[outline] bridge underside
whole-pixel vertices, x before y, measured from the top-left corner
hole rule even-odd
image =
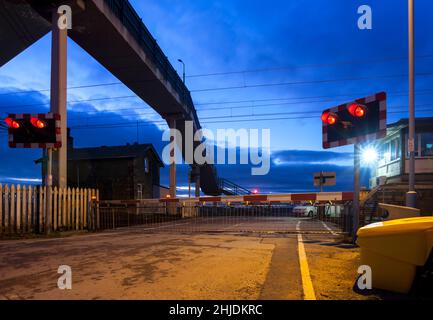
[[[201,127],[194,107],[189,107],[184,103],[187,98],[191,99],[190,94],[185,87],[174,88],[172,84],[178,81],[168,81],[169,77],[178,77],[166,59],[157,66],[156,58],[160,58],[161,51],[154,39],[152,44],[143,40],[140,44],[125,25],[130,22],[127,17],[119,18],[108,5],[106,1],[99,0],[85,1],[85,8],[78,6],[76,1],[20,1],[0,0],[0,41],[2,48],[0,55],[0,67],[8,62],[46,34],[51,30],[51,18],[52,10],[63,3],[71,6],[73,15],[72,20],[72,30],[68,30],[69,37],[87,52],[125,85],[169,122],[174,118],[178,129],[185,137],[184,120],[193,121],[194,132]],[[200,175],[202,191],[206,194],[217,195],[221,193],[218,184],[218,179],[211,165],[200,166]],[[185,150],[182,148],[183,156]]]
[[[45,35],[51,30],[51,24],[44,19],[30,6],[28,2],[24,0],[8,1],[2,0],[0,3],[0,38],[1,42],[0,59],[0,67],[2,66],[26,49]]]

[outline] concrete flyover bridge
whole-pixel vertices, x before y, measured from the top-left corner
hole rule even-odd
[[[144,101],[148,104],[166,120],[170,128],[176,128],[185,133],[185,121],[192,121],[194,134],[201,126],[190,93],[130,3],[124,0],[45,0],[0,0],[0,67],[12,59],[52,30],[53,38],[53,55],[52,65],[57,77],[52,75],[51,93],[53,110],[53,93],[62,86],[53,86],[53,79],[59,83],[63,77],[66,84],[66,35],[73,40]],[[208,164],[200,166],[190,163],[195,172],[195,176],[203,192],[209,195],[220,195],[222,191],[214,167]],[[69,5],[72,10],[72,29],[63,32],[53,27],[58,18],[56,9],[61,5]],[[58,158],[59,165],[55,169],[54,176],[58,175],[60,181],[65,181],[66,161]],[[175,166],[171,166],[170,175],[171,191],[175,194]],[[64,110],[62,119],[66,125],[66,88],[64,88]],[[64,63],[64,74],[62,75],[62,63]],[[181,150],[185,158],[185,149]],[[65,147],[60,152],[66,153]],[[65,61],[62,62],[62,54]]]

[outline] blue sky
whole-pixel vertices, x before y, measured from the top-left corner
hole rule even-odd
[[[187,83],[204,127],[214,130],[221,128],[246,128],[271,129],[272,166],[269,174],[262,177],[250,176],[250,166],[218,166],[220,174],[250,188],[258,187],[263,192],[300,191],[312,189],[312,174],[319,170],[337,171],[338,184],[334,189],[351,190],[351,152],[354,147],[343,147],[327,152],[322,150],[320,117],[313,117],[322,110],[344,102],[380,91],[388,92],[389,123],[407,116],[407,0],[358,1],[352,0],[267,1],[153,0],[133,0],[132,4],[175,68],[181,73],[180,57],[186,63]],[[161,130],[165,128],[157,114],[123,85],[69,90],[69,122],[77,145],[82,147],[131,143],[137,141],[136,120],[148,122],[138,129],[138,141],[142,143],[152,142],[161,151]],[[49,88],[50,66],[50,34],[0,68],[0,112],[23,112],[47,110],[49,91],[17,94],[6,94],[15,91],[42,90]],[[433,44],[429,36],[433,34],[432,1],[418,0],[416,4],[416,91],[417,116],[433,116],[433,106],[430,101],[433,95]],[[6,135],[0,135],[0,182],[10,182],[40,178],[40,168],[32,163],[41,153],[37,151],[7,149]],[[72,41],[69,41],[68,64],[68,85],[73,86],[117,81],[114,77]],[[359,30],[357,26],[357,8],[364,3],[370,5],[373,12],[373,30]],[[130,120],[131,128],[92,129],[75,127],[97,123],[114,123]],[[186,185],[186,168],[182,165],[179,171],[180,186]],[[167,169],[163,169],[161,182],[167,185]],[[239,86],[247,88],[224,90],[218,89]],[[335,80],[360,78],[365,80]],[[293,83],[289,85],[274,85],[282,83]],[[277,114],[264,116],[259,114]]]

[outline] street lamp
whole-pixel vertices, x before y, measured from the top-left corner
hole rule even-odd
[[[409,132],[408,142],[409,160],[409,189],[406,195],[406,207],[416,207],[417,194],[415,190],[415,152],[414,148],[415,134],[415,117],[414,94],[414,0],[408,0],[408,32],[409,60],[409,120],[408,124]]]
[[[369,147],[363,148],[361,158],[362,156],[362,161],[363,163],[368,165],[372,165],[376,163],[378,159],[378,153],[376,149],[374,147],[370,146]]]
[[[182,59],[178,59],[178,63],[179,62],[182,64],[183,68],[183,82],[185,85],[185,64]]]

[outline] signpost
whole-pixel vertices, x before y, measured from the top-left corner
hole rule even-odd
[[[314,186],[316,187],[320,187],[320,192],[323,192],[323,187],[326,186],[335,186],[336,184],[336,172],[326,172],[320,171],[322,172],[316,173],[314,175]]]
[[[8,139],[10,148],[38,148],[47,150],[47,170],[45,179],[46,183],[46,205],[45,228],[45,233],[50,233],[51,225],[51,206],[52,190],[51,190],[53,178],[52,173],[52,156],[53,150],[57,150],[61,148],[62,144],[61,133],[61,122],[60,115],[56,113],[49,113],[45,114],[9,114],[5,121],[9,127],[8,132],[9,136]]]
[[[354,144],[354,190],[353,213],[353,238],[356,239],[356,234],[359,224],[359,217],[360,171],[361,143],[371,142],[386,136],[386,92],[380,92],[371,96],[362,98],[328,109],[324,110],[321,117],[322,121],[322,128],[323,148],[325,149]]]

